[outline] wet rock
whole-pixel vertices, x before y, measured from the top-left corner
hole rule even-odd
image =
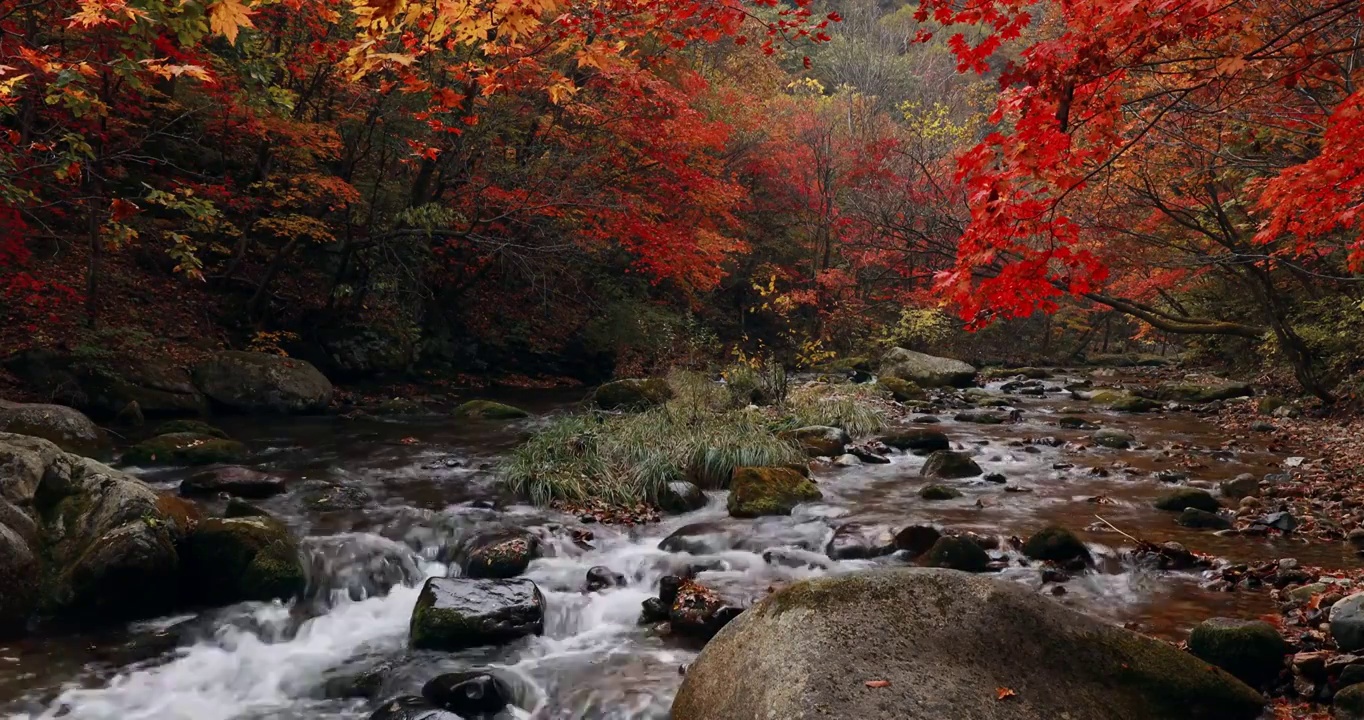
[[[1220,381],[1205,384],[1186,382],[1165,383],[1157,387],[1153,394],[1157,400],[1200,404],[1252,395],[1253,391],[1249,384],[1241,382]]]
[[[784,548],[771,548],[764,551],[762,557],[765,563],[779,567],[813,569],[828,569],[834,566],[828,557],[802,549],[782,547]]]
[[[247,454],[246,447],[240,442],[211,436],[192,433],[171,433],[146,440],[128,449],[121,458],[124,464],[143,466],[192,466],[242,462]]]
[[[369,716],[369,720],[462,720],[459,715],[439,708],[423,697],[413,696],[400,696],[387,701]]]
[[[994,425],[1005,423],[1007,419],[1005,415],[1000,413],[979,411],[975,412],[965,412],[956,414],[953,419],[958,422]]]
[[[1124,390],[1115,390],[1109,389],[1093,392],[1088,399],[1094,404],[1108,407],[1113,410],[1123,412],[1145,412],[1161,407],[1161,402],[1138,396]]]
[[[482,533],[472,538],[463,550],[460,563],[464,576],[474,578],[484,578],[503,579],[515,577],[523,573],[531,561],[540,556],[541,548],[539,538],[528,531],[517,529],[508,529]]]
[[[1343,688],[1362,683],[1364,683],[1364,665],[1357,664],[1347,666],[1340,671],[1337,681],[1338,687]],[[1364,712],[1361,712],[1361,718],[1364,718]],[[1360,699],[1364,702],[1364,697]],[[1364,708],[1363,704],[1360,708]]]
[[[946,450],[950,448],[949,438],[942,432],[934,429],[924,428],[894,428],[881,435],[878,440],[888,446],[899,450],[920,453],[927,453],[939,450]]]
[[[731,484],[728,505],[729,514],[734,517],[756,517],[770,515],[789,515],[797,504],[821,500],[822,494],[812,482],[797,472],[784,468],[749,468],[736,468]]]
[[[1355,593],[1344,598],[1331,607],[1329,615],[1329,623],[1331,634],[1340,649],[1345,652],[1364,650],[1364,593]]]
[[[2,361],[5,368],[22,380],[27,388],[58,403],[74,407],[99,418],[111,418],[133,403],[146,417],[162,417],[174,415],[201,415],[207,410],[205,398],[193,385],[187,372],[165,360],[153,357],[124,357],[102,358],[97,362],[69,353],[43,349],[35,349],[18,353]]]
[[[687,553],[695,555],[705,555],[714,554],[733,547],[734,541],[733,533],[722,525],[709,522],[689,524],[679,528],[659,543],[658,549],[674,553]]]
[[[195,474],[183,481],[179,487],[180,494],[188,496],[215,496],[222,492],[235,497],[257,499],[271,496],[285,491],[285,480],[281,477],[239,466],[224,466],[209,469]]]
[[[176,419],[159,424],[151,434],[155,436],[178,433],[190,433],[227,439],[231,439],[229,435],[221,429],[204,421],[189,419]]]
[[[16,403],[0,400],[0,432],[37,437],[50,441],[65,451],[88,456],[101,456],[109,450],[110,444],[107,434],[84,414],[73,408],[55,404],[25,403]]]
[[[671,709],[672,720],[788,720],[888,718],[899,720],[1098,720],[1254,720],[1263,710],[1264,699],[1238,680],[1165,643],[1138,635],[1067,609],[1020,584],[940,570],[912,568],[850,573],[793,584],[767,597],[712,641],[690,667]],[[1020,688],[1020,699],[997,700],[999,687]],[[885,679],[886,687],[868,689],[865,682]]]
[[[1347,542],[1356,548],[1364,549],[1364,527],[1360,527],[1351,530],[1346,537]]]
[[[665,485],[657,500],[660,509],[669,513],[680,514],[693,511],[704,507],[707,503],[706,495],[697,485],[686,481],[674,481]]]
[[[898,402],[907,402],[926,399],[927,393],[915,383],[896,377],[880,377],[877,384],[888,393]]]
[[[836,457],[843,454],[847,445],[851,440],[846,431],[840,428],[825,426],[808,426],[780,433],[781,438],[797,443],[809,457]]]
[[[1130,433],[1115,429],[1101,429],[1092,436],[1092,440],[1097,444],[1104,447],[1115,449],[1126,449],[1131,447],[1135,442],[1135,437]]]
[[[938,450],[929,455],[920,472],[921,476],[929,478],[957,479],[980,476],[984,473],[977,463],[969,456],[963,453],[947,450]]]
[[[1210,512],[1193,507],[1186,507],[1176,520],[1177,524],[1184,527],[1196,529],[1223,530],[1231,528],[1232,524],[1231,520],[1215,512]]]
[[[1327,651],[1316,651],[1314,652],[1298,652],[1292,656],[1291,663],[1294,673],[1310,681],[1324,680],[1326,675],[1325,668],[1326,661],[1332,654]]]
[[[506,404],[488,400],[475,399],[467,401],[454,408],[452,412],[454,416],[474,419],[495,420],[508,420],[528,417],[529,413],[519,408]]]
[[[853,455],[862,462],[870,464],[888,464],[892,461],[882,453],[890,450],[884,444],[877,442],[874,447],[866,445],[853,445],[848,447],[848,452]]]
[[[319,412],[327,408],[333,396],[333,386],[313,365],[301,360],[263,353],[224,351],[191,368],[191,375],[196,386],[216,405],[237,412],[260,413],[300,413]]]
[[[669,606],[663,602],[660,598],[655,597],[651,597],[642,602],[642,609],[638,624],[643,625],[648,625],[666,621],[669,613]]]
[[[38,557],[27,539],[0,520],[0,584],[4,589],[0,593],[0,638],[19,634],[24,630],[28,619],[36,607],[40,596],[41,570]],[[0,501],[16,514],[21,512],[4,500]]]
[[[834,466],[846,468],[859,466],[861,462],[855,454],[847,453],[833,459],[832,463]]]
[[[308,537],[301,544],[309,568],[307,597],[329,605],[338,595],[354,601],[385,596],[396,586],[413,586],[425,577],[418,566],[416,554],[406,545],[381,536],[367,533],[342,533],[333,535]]]
[[[916,415],[911,420],[911,422],[919,424],[938,424],[941,422],[940,418],[933,415]]]
[[[1334,720],[1364,720],[1364,684],[1354,683],[1338,691],[1332,700],[1332,710]]]
[[[958,360],[933,356],[901,348],[894,348],[882,357],[879,370],[879,376],[897,378],[912,382],[922,387],[969,387],[974,384],[977,372],[974,367]]]
[[[671,631],[677,634],[704,639],[711,638],[742,612],[742,609],[726,603],[714,590],[693,581],[687,580],[682,582],[669,609],[668,618]]]
[[[1188,640],[1189,651],[1197,657],[1228,672],[1249,685],[1259,687],[1275,679],[1284,668],[1284,658],[1290,651],[1290,647],[1273,626],[1264,621],[1223,618],[1211,618],[1195,627]]]
[[[186,594],[200,602],[221,605],[244,601],[288,600],[301,594],[307,582],[299,547],[283,525],[271,518],[238,518],[209,519],[199,523],[180,545],[181,560],[184,570],[183,588]]]
[[[1255,520],[1253,524],[1277,530],[1284,533],[1290,533],[1298,527],[1297,519],[1290,513],[1285,511],[1269,513]]]
[[[963,495],[960,491],[952,487],[940,484],[931,484],[921,488],[918,493],[922,499],[930,501],[940,501],[961,498]]]
[[[1080,417],[1072,416],[1065,416],[1058,419],[1058,424],[1061,428],[1083,430],[1091,430],[1098,429],[1099,425]]]
[[[1253,474],[1243,473],[1230,480],[1222,482],[1219,486],[1219,490],[1222,496],[1237,500],[1247,497],[1257,497],[1260,492],[1259,481]]]
[[[350,699],[354,698],[375,699],[380,696],[388,676],[392,671],[392,666],[388,663],[381,663],[376,666],[359,672],[330,676],[324,682],[321,690],[324,697],[330,699]]]
[[[836,529],[825,550],[828,557],[835,560],[858,559],[872,558],[890,554],[895,551],[895,536],[888,526],[880,525],[868,525],[854,522],[841,525]]]
[[[1157,509],[1174,512],[1181,512],[1187,508],[1194,508],[1208,512],[1216,512],[1222,506],[1207,490],[1185,487],[1176,489],[1163,495],[1155,501],[1154,505]]]
[[[368,491],[361,487],[324,481],[309,481],[305,483],[299,499],[309,508],[316,511],[325,512],[362,509],[370,504],[373,498]]]
[[[453,651],[476,646],[503,644],[527,635],[540,635],[543,631],[544,599],[535,583],[526,579],[499,580],[464,578],[432,578],[427,580],[413,610],[410,627],[410,640],[413,648]]]
[[[901,530],[896,534],[894,542],[896,549],[908,552],[911,556],[917,556],[927,552],[942,537],[942,533],[935,527],[928,525],[911,525]]]
[[[1288,590],[1285,595],[1290,602],[1297,604],[1304,604],[1310,601],[1314,596],[1325,593],[1329,587],[1326,583],[1312,583]]]
[[[931,567],[944,568],[969,572],[985,572],[990,561],[988,554],[978,545],[967,538],[955,536],[943,536],[936,541],[923,558],[924,564]]]
[[[586,578],[586,587],[589,592],[594,592],[608,588],[624,586],[626,582],[625,576],[604,566],[594,566],[587,571]]]
[[[1050,525],[1030,536],[1021,549],[1027,557],[1037,560],[1049,561],[1062,564],[1077,560],[1088,564],[1094,562],[1086,545],[1072,531],[1057,525]]]
[[[496,713],[511,704],[513,695],[512,688],[506,681],[487,671],[467,671],[440,675],[427,682],[422,689],[422,696],[436,706],[465,718],[479,717]]]
[[[662,404],[673,397],[673,391],[665,379],[657,378],[647,379],[623,379],[601,384],[593,394],[592,401],[597,407],[606,410],[638,411]]]
[[[251,517],[271,517],[268,512],[250,503],[235,497],[230,497],[227,502],[223,515],[226,518]]]
[[[1003,484],[1007,482],[1007,478],[1001,473],[988,473],[983,476],[983,479],[987,482],[998,484]]]

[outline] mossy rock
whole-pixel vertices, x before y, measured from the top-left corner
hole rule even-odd
[[[0,432],[40,438],[50,441],[65,451],[92,457],[102,457],[108,452],[110,443],[107,434],[85,415],[76,409],[62,405],[33,403],[12,403],[0,399]]]
[[[841,428],[829,426],[809,426],[781,432],[777,435],[782,439],[795,443],[810,457],[836,457],[843,454],[847,445],[851,440],[847,432]]]
[[[197,600],[220,605],[244,601],[288,600],[301,594],[307,582],[298,545],[282,524],[267,517],[237,517],[202,521],[181,543],[180,554],[186,593]]]
[[[217,427],[201,420],[185,419],[177,419],[160,424],[153,432],[153,436],[157,436],[181,433],[187,433],[203,435],[226,439],[230,439],[230,435]]]
[[[1229,519],[1215,512],[1211,512],[1192,507],[1185,507],[1176,520],[1177,525],[1194,529],[1215,530],[1229,529],[1234,525]]]
[[[1333,698],[1333,711],[1335,720],[1364,720],[1364,683],[1350,685],[1340,690]]]
[[[1136,442],[1135,437],[1130,433],[1115,429],[1101,429],[1091,437],[1094,443],[1103,447],[1114,449],[1128,449]]]
[[[1065,563],[1078,559],[1088,563],[1092,562],[1092,557],[1085,543],[1069,529],[1056,525],[1046,527],[1030,536],[1024,544],[1022,550],[1027,557],[1037,560]]]
[[[736,469],[731,482],[728,503],[729,514],[734,517],[755,517],[773,515],[789,515],[797,504],[820,500],[823,494],[809,479],[792,469],[777,467],[747,467]]]
[[[603,410],[641,410],[663,404],[674,396],[674,392],[665,379],[658,378],[625,379],[608,382],[598,387],[592,397],[592,403]]]
[[[899,402],[907,402],[926,399],[927,395],[926,391],[913,382],[893,377],[878,378],[878,386],[883,390],[889,393],[893,399]]]
[[[944,568],[968,572],[983,572],[988,568],[989,556],[980,546],[966,538],[954,536],[943,536],[937,540],[924,556],[924,564],[931,567]]]
[[[921,488],[918,494],[922,499],[930,501],[940,501],[960,498],[964,495],[958,490],[949,486],[938,484],[931,484]]]
[[[1223,381],[1209,384],[1191,383],[1166,383],[1156,388],[1154,394],[1157,399],[1199,404],[1253,395],[1253,390],[1249,384],[1242,382]]]
[[[147,466],[188,466],[222,463],[238,463],[245,459],[247,452],[245,445],[236,441],[210,435],[188,432],[160,435],[143,441],[125,451],[122,460],[124,464]]]
[[[950,449],[950,441],[946,434],[938,430],[929,428],[908,427],[906,428],[892,428],[880,436],[878,440],[886,445],[895,449],[919,453],[925,453]]]
[[[472,647],[502,644],[527,635],[538,635],[543,632],[544,598],[535,583],[526,579],[431,578],[427,580],[414,607],[410,622],[410,641],[413,648],[446,651],[454,651]]]
[[[954,418],[957,422],[992,425],[1004,424],[1007,418],[1003,414],[995,412],[977,411],[973,412],[965,412],[956,414]],[[992,399],[987,399],[977,403],[978,405],[987,406],[997,402],[1007,405],[1007,401]]]
[[[1173,512],[1181,512],[1187,508],[1193,508],[1207,512],[1214,513],[1221,508],[1220,502],[1204,489],[1184,487],[1176,489],[1163,495],[1155,501],[1154,506],[1158,509]]]
[[[457,416],[478,419],[499,420],[518,419],[528,417],[529,413],[517,407],[489,400],[470,400],[458,406],[452,413]]]
[[[929,478],[959,479],[980,476],[983,472],[979,465],[970,457],[963,453],[947,450],[938,450],[929,455],[920,472],[921,476]]]
[[[1107,407],[1115,411],[1140,413],[1160,408],[1162,403],[1151,399],[1139,396],[1124,390],[1107,389],[1094,392],[1089,399],[1093,404]]]
[[[1058,426],[1064,429],[1091,430],[1099,428],[1099,425],[1081,417],[1073,416],[1063,416],[1057,420]]]
[[[1275,679],[1284,668],[1284,658],[1292,649],[1272,625],[1264,621],[1223,618],[1211,618],[1195,627],[1188,640],[1189,651],[1195,656],[1226,671],[1251,686],[1259,687]]]
[[[1256,403],[1257,412],[1263,415],[1271,415],[1280,408],[1289,404],[1283,398],[1276,396],[1264,396]]]

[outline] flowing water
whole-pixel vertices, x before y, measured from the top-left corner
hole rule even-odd
[[[1187,531],[1149,505],[1167,487],[1153,477],[1160,470],[1184,470],[1196,481],[1216,482],[1244,472],[1266,473],[1283,459],[1262,449],[1228,445],[1213,426],[1188,414],[1123,415],[1085,411],[1089,418],[1133,433],[1144,447],[1122,451],[1028,442],[1045,436],[1073,442],[1091,433],[1057,429],[1055,419],[1068,403],[1057,393],[1046,399],[1013,398],[1025,412],[1021,423],[992,426],[956,423],[945,412],[941,426],[957,447],[971,451],[987,473],[998,472],[1032,492],[1005,492],[1004,485],[958,480],[964,498],[930,503],[918,498],[920,457],[896,453],[890,465],[815,466],[824,501],[798,507],[791,517],[736,521],[725,514],[723,493],[713,493],[708,507],[637,529],[581,524],[577,518],[518,505],[491,509],[497,494],[492,464],[549,413],[568,411],[578,398],[544,393],[506,398],[541,414],[512,424],[472,423],[441,416],[388,419],[241,419],[224,421],[224,427],[255,450],[254,464],[289,478],[292,491],[260,503],[303,537],[311,568],[309,596],[294,606],[247,604],[132,625],[94,635],[33,638],[0,646],[0,714],[16,719],[141,720],[364,719],[375,709],[371,701],[329,699],[328,687],[374,667],[384,667],[381,697],[416,693],[429,678],[454,670],[495,666],[514,681],[519,708],[506,717],[620,719],[663,718],[696,647],[636,625],[642,600],[656,593],[658,578],[690,566],[705,568],[698,579],[732,599],[749,602],[794,579],[904,561],[892,556],[870,561],[829,562],[821,553],[836,525],[851,521],[899,526],[928,522],[998,536],[1021,535],[1054,521],[1080,530],[1104,518],[1130,534],[1154,541],[1177,540],[1192,548],[1239,561],[1290,556],[1327,565],[1348,562],[1336,548]],[[545,591],[547,612],[544,635],[500,647],[453,653],[414,652],[406,647],[409,616],[423,578],[444,573],[454,547],[481,528],[522,526],[539,534],[547,551],[526,573]],[[1060,603],[1158,636],[1177,637],[1210,615],[1254,616],[1270,610],[1265,595],[1204,591],[1197,574],[1154,572],[1120,561],[1121,534],[1085,532],[1104,569],[1071,579]],[[306,489],[321,482],[364,491],[370,498],[364,509],[317,512],[306,502]],[[699,555],[666,553],[657,544],[675,529],[707,522],[711,546]],[[599,564],[626,576],[626,586],[585,593],[584,574]],[[764,561],[764,551],[775,548],[811,562],[789,567]],[[184,471],[143,472],[145,481],[172,489]],[[1002,575],[1041,588],[1038,570],[1014,566]],[[573,529],[590,529],[595,536],[587,546],[572,541]]]

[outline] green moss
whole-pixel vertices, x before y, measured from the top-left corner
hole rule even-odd
[[[1271,415],[1278,409],[1288,404],[1283,398],[1275,396],[1266,396],[1257,401],[1257,410],[1260,414],[1267,415]]]
[[[215,603],[292,598],[303,590],[305,577],[297,545],[282,524],[268,518],[253,517],[249,518],[212,519],[201,522],[182,544],[181,558],[190,592],[203,600]]]
[[[905,402],[925,399],[927,395],[926,391],[913,382],[893,377],[878,378],[878,384],[880,388],[889,393],[893,399],[899,402]]]
[[[472,418],[496,420],[518,419],[528,417],[529,413],[519,408],[501,403],[487,400],[470,400],[458,406],[452,413],[457,416]]]
[[[230,439],[229,435],[224,431],[206,422],[190,419],[177,419],[160,424],[153,432],[154,436],[182,433],[188,433],[211,436],[223,439]]]
[[[274,542],[257,552],[245,569],[239,581],[242,597],[263,600],[294,597],[302,593],[306,585],[306,579],[299,557],[297,546],[290,540],[281,539]]]
[[[194,433],[171,433],[146,440],[128,449],[123,456],[123,464],[147,466],[160,465],[200,465],[241,462],[247,455],[246,446],[239,442],[209,435]]]
[[[665,379],[658,378],[626,379],[613,381],[599,386],[593,396],[593,403],[598,407],[605,410],[640,410],[662,404],[674,396],[674,392]]]
[[[812,482],[794,470],[776,467],[756,468],[738,468],[731,483],[728,504],[729,514],[734,517],[754,517],[770,515],[788,515],[798,503],[815,501],[822,498],[822,494]]]
[[[919,491],[919,495],[922,499],[932,501],[937,501],[954,499],[962,497],[962,493],[954,488],[939,484],[932,484],[922,487]]]
[[[1289,645],[1269,623],[1262,621],[1247,621],[1222,618],[1213,618],[1198,625],[1191,634],[1188,643],[1190,652],[1201,659],[1225,670],[1246,683],[1257,686],[1275,679],[1284,666],[1283,659],[1290,650]]]

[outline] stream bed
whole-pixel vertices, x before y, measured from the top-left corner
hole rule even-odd
[[[656,594],[658,579],[688,567],[707,567],[696,579],[730,597],[752,603],[774,588],[804,577],[906,562],[896,556],[792,566],[763,560],[768,549],[793,550],[820,556],[835,527],[847,521],[889,525],[932,524],[999,537],[1021,536],[1055,522],[1080,532],[1100,561],[1100,570],[1071,578],[1057,600],[1080,611],[1160,637],[1181,638],[1194,624],[1210,616],[1254,617],[1272,610],[1266,594],[1204,590],[1199,573],[1156,572],[1119,558],[1123,535],[1086,529],[1102,518],[1128,534],[1155,542],[1172,541],[1237,562],[1294,556],[1306,563],[1340,566],[1355,563],[1343,547],[1215,534],[1182,528],[1150,502],[1171,486],[1156,479],[1159,471],[1184,471],[1192,482],[1215,483],[1248,472],[1258,476],[1275,471],[1284,459],[1261,448],[1227,445],[1215,426],[1187,412],[1125,414],[1097,411],[1060,393],[1041,398],[1008,397],[1023,412],[1021,422],[998,425],[960,423],[945,412],[938,427],[988,473],[1002,473],[1009,482],[953,481],[964,497],[935,503],[919,498],[921,457],[896,452],[890,464],[840,467],[818,462],[813,469],[824,500],[797,507],[792,516],[743,520],[727,517],[723,492],[712,492],[707,507],[640,528],[583,524],[578,518],[522,505],[496,507],[495,462],[550,414],[570,411],[581,394],[526,392],[501,398],[537,413],[530,419],[508,423],[473,422],[437,415],[388,418],[223,418],[219,425],[253,449],[252,465],[287,478],[291,491],[259,503],[302,537],[310,568],[308,597],[294,605],[248,604],[144,622],[96,634],[33,638],[0,644],[0,716],[18,719],[129,720],[364,720],[376,701],[337,698],[335,688],[357,674],[383,666],[380,698],[417,693],[426,681],[443,672],[492,666],[514,680],[518,708],[498,717],[622,720],[664,718],[696,646],[637,625],[642,600]],[[503,646],[448,654],[407,649],[408,621],[423,578],[446,573],[455,547],[478,531],[511,525],[535,531],[546,553],[525,572],[546,594],[545,634]],[[1138,438],[1134,450],[1078,447],[1093,431],[1059,429],[1055,422],[1065,408]],[[695,554],[663,552],[658,543],[681,527],[708,522],[709,536],[723,538]],[[348,494],[362,508],[318,511],[312,504],[317,486]],[[587,593],[584,576],[595,565],[625,575],[625,586]],[[161,470],[138,473],[157,488],[173,489],[187,471]],[[1017,566],[1000,575],[1046,592],[1037,569]],[[594,535],[586,545],[572,541],[574,529]]]

